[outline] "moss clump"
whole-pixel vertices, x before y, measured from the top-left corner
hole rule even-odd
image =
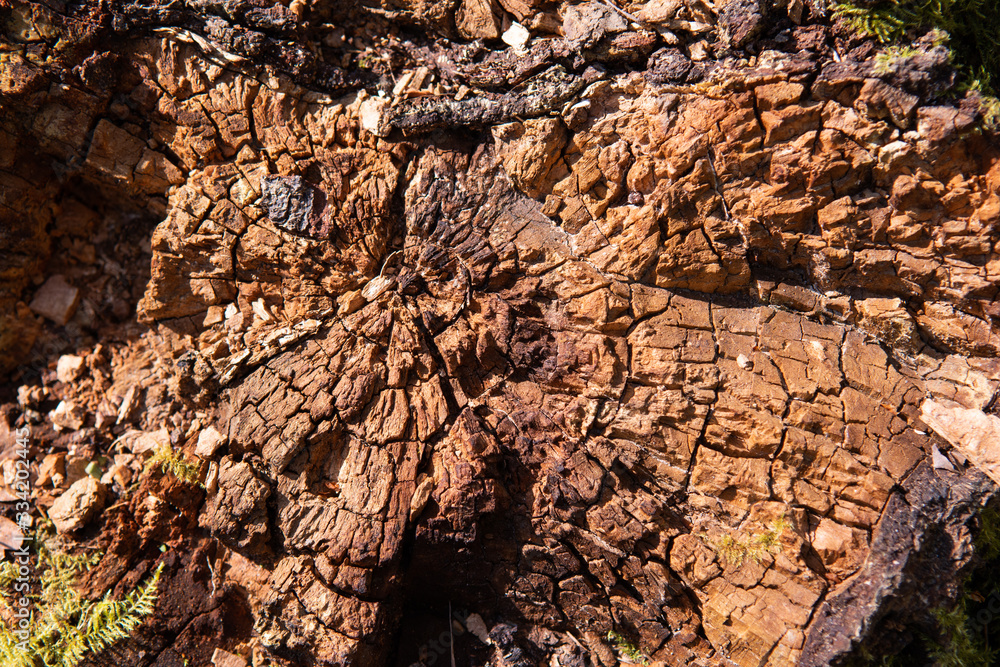
[[[995,0],[883,0],[870,7],[862,7],[849,2],[834,4],[834,15],[845,19],[857,32],[874,37],[885,44],[898,42],[906,38],[909,31],[916,29],[935,29],[947,33],[956,64],[964,75],[966,87],[981,90],[986,96],[995,96],[1000,85],[1000,3]]]
[[[170,445],[163,445],[156,450],[145,466],[146,470],[152,469],[158,465],[164,473],[168,473],[190,484],[200,484],[199,475],[200,465],[186,461]]]
[[[964,599],[952,609],[940,608],[932,611],[945,641],[929,650],[936,667],[986,667],[994,664],[998,654],[997,650],[988,648],[980,636],[971,632]]]
[[[939,630],[938,638],[925,638],[925,644],[930,656],[938,667],[985,667],[996,664],[1000,655],[1000,651],[990,648],[990,644],[996,645],[997,635],[995,605],[1000,596],[1000,578],[997,574],[996,562],[1000,555],[1000,508],[992,507],[981,510],[974,542],[975,552],[984,564],[968,575],[962,586],[962,595],[952,608],[944,607],[931,610]]]
[[[622,655],[635,664],[648,665],[649,661],[648,657],[633,643],[616,631],[612,630],[608,632],[607,638],[617,649]]]
[[[985,561],[993,561],[1000,557],[1000,508],[986,508],[979,515],[979,527],[974,542],[976,554]]]
[[[127,594],[120,600],[112,600],[109,593],[97,601],[86,600],[76,588],[80,574],[99,561],[100,554],[71,555],[48,549],[45,545],[51,535],[40,531],[36,536],[37,551],[38,593],[14,592],[13,584],[18,578],[17,565],[9,561],[0,565],[0,596],[7,615],[13,616],[15,599],[25,597],[31,602],[30,633],[26,640],[16,634],[11,623],[0,624],[0,663],[6,667],[76,667],[88,653],[98,654],[113,644],[131,635],[145,617],[152,613],[163,568],[162,563],[147,582]]]
[[[901,63],[920,54],[919,50],[906,46],[890,46],[875,56],[875,71],[879,74],[887,74],[891,72]]]
[[[859,7],[849,3],[839,3],[834,5],[834,16],[845,18],[853,29],[860,34],[875,37],[882,43],[890,43],[902,38],[907,26],[906,21],[900,17],[896,9],[895,3],[885,3],[871,7]]]
[[[746,561],[760,562],[764,556],[773,552],[780,547],[780,536],[791,526],[783,515],[770,523],[764,532],[751,534],[746,536],[728,534],[718,540],[710,542],[716,552],[731,565],[737,567]]]
[[[984,94],[981,86],[974,82],[970,89],[980,94],[979,102],[980,112],[982,115],[984,124],[988,127],[995,129],[1000,129],[1000,99],[991,95]]]
[[[976,555],[983,562],[969,573],[963,583],[961,596],[954,605],[930,610],[937,631],[932,635],[923,623],[911,627],[911,641],[894,656],[876,655],[868,646],[860,646],[847,667],[898,667],[913,665],[933,664],[937,667],[986,667],[997,664],[1000,652],[989,647],[1000,645],[1000,616],[994,611],[1000,598],[1000,570],[997,566],[1000,555],[1000,507],[984,508],[979,515],[974,542]]]
[[[847,662],[846,667],[904,667],[905,664],[898,655],[875,655],[867,646],[862,646],[857,651]]]

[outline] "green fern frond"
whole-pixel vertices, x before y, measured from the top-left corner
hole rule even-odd
[[[990,648],[977,636],[970,631],[969,620],[964,601],[960,601],[954,609],[939,608],[932,611],[946,643],[932,647],[930,653],[935,665],[939,667],[976,667],[993,664],[1000,651]]]
[[[0,566],[0,600],[9,605],[8,597],[10,588],[17,578],[18,574],[18,567],[13,561],[5,561]]]
[[[163,568],[162,562],[148,581],[118,600],[111,599],[110,592],[97,602],[84,599],[77,589],[79,575],[98,562],[100,553],[72,555],[52,550],[46,545],[47,535],[40,530],[35,542],[38,556],[36,568],[39,574],[39,593],[27,597],[35,602],[30,619],[31,636],[23,643],[10,627],[0,626],[0,664],[4,667],[76,667],[88,653],[96,654],[134,633],[144,618],[153,612]],[[6,591],[13,581],[4,567],[0,565],[0,582]]]
[[[881,5],[871,8],[865,8],[845,3],[839,3],[833,6],[834,17],[844,18],[855,32],[874,37],[883,43],[889,43],[900,39],[903,35],[908,24],[907,17],[894,5]]]
[[[833,5],[834,16],[843,19],[856,33],[873,37],[884,44],[905,42],[908,32],[930,30],[931,43],[937,47],[947,42],[952,46],[955,63],[963,74],[966,82],[978,80],[986,95],[995,94],[1000,82],[1000,3],[995,0],[882,0],[871,6],[857,6],[850,0],[844,0]]]
[[[36,667],[36,663],[35,658],[32,653],[21,649],[18,639],[8,627],[4,626],[0,630],[0,661],[3,665],[11,667]]]
[[[96,653],[113,644],[131,635],[140,623],[142,618],[153,612],[157,594],[157,589],[164,567],[161,562],[150,580],[143,586],[131,592],[122,601],[114,601],[107,595],[100,601],[89,607],[81,616],[78,628],[84,631],[84,639],[90,649]]]

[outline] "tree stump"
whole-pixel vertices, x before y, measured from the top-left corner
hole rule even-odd
[[[911,71],[877,71],[871,41],[852,36],[816,2],[730,3],[719,18],[708,4],[491,2],[269,3],[102,2],[20,3],[5,9],[0,81],[1,355],[16,384],[32,384],[17,367],[54,326],[26,307],[44,277],[75,256],[69,278],[84,294],[67,334],[144,353],[96,359],[107,396],[131,386],[139,412],[86,422],[98,444],[120,438],[124,425],[178,431],[173,443],[192,452],[203,428],[217,429],[202,465],[205,493],[155,471],[143,473],[138,490],[120,491],[90,534],[109,554],[91,577],[94,594],[138,580],[156,558],[169,558],[162,608],[137,637],[92,660],[94,664],[209,665],[216,648],[257,665],[368,665],[456,664],[611,666],[630,649],[662,665],[840,665],[861,645],[896,650],[933,607],[953,602],[973,551],[969,521],[997,492],[988,427],[978,443],[926,417],[968,409],[991,425],[1000,374],[997,307],[1000,146],[968,101],[942,101],[926,83],[955,75],[929,55]],[[136,288],[116,306],[106,262],[89,274],[86,240],[121,212],[156,224],[147,252],[123,247]],[[41,373],[58,398],[77,390]]]

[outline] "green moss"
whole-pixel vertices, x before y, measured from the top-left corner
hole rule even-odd
[[[980,112],[983,118],[983,123],[988,127],[995,130],[1000,129],[1000,99],[992,95],[984,94],[981,85],[977,79],[969,88],[979,95],[979,102]]]
[[[88,653],[98,654],[108,647],[133,633],[144,617],[152,613],[163,568],[162,563],[147,582],[128,593],[120,600],[112,600],[109,593],[97,601],[86,600],[77,589],[79,575],[99,561],[100,554],[71,555],[47,548],[51,533],[40,531],[36,534],[38,583],[33,594],[15,593],[12,586],[17,577],[17,566],[9,561],[0,566],[0,597],[8,615],[14,614],[14,599],[24,596],[31,602],[30,633],[25,641],[16,635],[12,624],[0,624],[0,663],[6,667],[76,667]]]
[[[880,52],[875,57],[875,71],[879,74],[887,74],[891,72],[901,63],[920,54],[920,50],[905,46],[890,46]]]
[[[974,635],[970,629],[969,619],[966,609],[966,603],[963,598],[953,609],[939,608],[932,611],[944,639],[940,644],[931,648],[930,653],[937,667],[986,667],[993,664],[998,654],[997,650],[989,649],[978,635]]]
[[[649,658],[634,644],[618,632],[612,630],[608,632],[607,638],[617,649],[620,653],[634,663],[644,665],[649,665]]]
[[[709,541],[714,550],[731,565],[737,567],[746,561],[760,562],[764,556],[773,552],[780,547],[780,536],[791,526],[783,515],[770,523],[765,531],[744,536],[728,534],[718,540]]]
[[[857,32],[861,34],[875,37],[883,43],[889,43],[901,39],[906,29],[907,23],[895,10],[894,3],[884,4],[869,8],[856,6],[846,3],[834,4],[834,16],[846,19],[852,28]]]
[[[883,0],[869,8],[857,6],[849,2],[834,4],[834,15],[845,19],[859,33],[872,36],[886,44],[898,42],[907,37],[910,31],[918,29],[933,29],[946,33],[957,65],[965,78],[967,86],[977,85],[987,95],[995,95],[1000,81],[1000,3],[995,0]]]
[[[979,515],[974,540],[976,554],[982,562],[967,575],[962,585],[961,596],[955,605],[930,610],[938,631],[931,636],[926,625],[921,624],[910,627],[913,640],[895,656],[885,656],[874,654],[869,647],[860,646],[847,667],[898,667],[916,665],[934,664],[938,667],[962,667],[966,666],[987,667],[998,664],[1000,651],[989,649],[1000,645],[1000,617],[995,610],[1000,599],[1000,531],[1000,507],[984,508]]]
[[[158,448],[147,462],[145,468],[148,470],[158,465],[164,473],[168,473],[190,484],[200,484],[199,474],[200,464],[187,462],[170,445],[165,445]]]
[[[1000,557],[1000,508],[986,508],[979,515],[979,527],[974,542],[976,553],[985,561],[992,561]]]
[[[937,623],[939,634],[937,638],[925,638],[925,644],[929,654],[938,667],[985,667],[996,664],[1000,655],[1000,651],[990,648],[990,644],[996,645],[996,632],[993,606],[1000,591],[1000,579],[997,575],[996,561],[1000,556],[1000,508],[992,507],[981,510],[974,540],[975,551],[984,564],[968,575],[963,583],[961,596],[953,607],[942,607],[931,611]]]
[[[878,656],[874,654],[866,647],[862,646],[848,662],[846,667],[904,667],[902,660],[898,655],[884,655]]]

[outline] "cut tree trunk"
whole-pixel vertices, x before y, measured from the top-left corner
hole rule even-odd
[[[997,492],[1000,420],[992,411],[1000,377],[996,295],[1000,266],[1000,148],[970,99],[947,103],[936,97],[955,77],[930,51],[907,70],[875,71],[872,44],[831,23],[820,2],[711,3],[571,3],[389,0],[372,6],[321,3],[80,1],[0,6],[0,253],[0,358],[11,379],[6,417],[37,422],[37,448],[85,447],[95,457],[117,443],[107,511],[75,538],[102,545],[107,555],[87,579],[92,595],[133,586],[161,559],[169,564],[157,613],[136,636],[91,660],[100,665],[228,665],[221,650],[257,665],[386,665],[483,664],[498,665],[616,665],[627,642],[654,663],[670,665],[842,665],[861,644],[889,654],[929,623],[928,609],[953,602],[973,553],[969,522]],[[141,465],[140,451],[159,437],[201,459],[205,491]],[[86,359],[82,379],[54,364],[64,351]],[[73,481],[39,482],[42,508]],[[114,479],[132,467],[138,488]],[[63,274],[43,300],[42,280]],[[449,615],[461,620],[450,650]]]

